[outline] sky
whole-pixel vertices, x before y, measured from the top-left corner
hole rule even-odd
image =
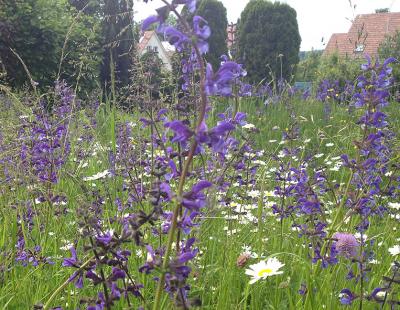
[[[351,21],[357,14],[374,13],[377,8],[390,8],[390,12],[400,12],[400,0],[282,0],[279,2],[285,2],[296,10],[300,34],[302,38],[301,51],[307,51],[313,49],[324,49],[325,44],[329,41],[330,36],[334,33],[340,33],[347,32],[351,26]],[[236,22],[249,0],[220,0],[227,9],[228,17],[228,22]],[[141,0],[135,0],[136,20],[141,20],[155,13],[154,9],[161,6],[161,0],[154,0],[146,4]]]

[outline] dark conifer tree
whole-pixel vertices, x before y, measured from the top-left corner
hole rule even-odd
[[[262,0],[251,0],[242,13],[238,27],[238,59],[244,63],[251,82],[256,83],[262,80],[271,78],[271,70],[274,77],[289,80],[294,73],[293,71],[294,67],[299,61],[299,51],[301,40],[298,27],[296,11],[288,5],[279,2],[273,3]]]
[[[102,85],[109,89],[112,73],[111,68],[114,67],[114,76],[118,87],[122,87],[128,85],[130,76],[130,71],[132,63],[132,57],[131,53],[133,49],[134,44],[132,26],[133,28],[133,22],[131,13],[133,9],[133,1],[129,0],[105,0],[103,10],[104,14],[103,25],[104,50],[103,55],[103,60],[101,70],[101,79]]]

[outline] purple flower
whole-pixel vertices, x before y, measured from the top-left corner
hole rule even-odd
[[[188,36],[175,28],[171,26],[166,26],[163,30],[164,35],[166,40],[172,45],[174,45],[177,51],[180,52],[184,50],[184,45],[190,41]]]
[[[356,296],[348,289],[343,289],[340,293],[340,300],[343,305],[351,305],[352,303],[356,298]]]
[[[199,50],[201,54],[203,54],[207,53],[209,49],[209,45],[206,41],[209,37],[211,35],[211,31],[206,20],[199,16],[194,16],[193,21],[193,31],[197,38],[196,45]]]
[[[206,83],[205,90],[208,95],[232,96],[232,85],[237,78],[245,76],[246,74],[241,65],[231,61],[227,61],[222,64],[218,71],[214,74],[211,64],[207,64],[206,77]]]
[[[207,21],[203,18],[199,16],[194,16],[193,21],[193,28],[194,32],[198,38],[205,40],[209,38],[211,34],[211,30],[209,26],[208,25]]]
[[[178,4],[185,4],[190,12],[192,13],[196,10],[196,6],[197,0],[173,0],[172,3],[177,5]],[[147,2],[146,0],[145,2]]]
[[[189,129],[190,128],[181,121],[176,120],[176,121],[169,122],[165,124],[165,128],[166,127],[170,129],[174,132],[174,136],[171,141],[172,142],[185,142],[189,140],[193,135],[193,132]]]
[[[143,32],[144,31],[148,30],[154,23],[161,23],[162,21],[159,15],[153,15],[148,17],[142,22],[142,24],[141,28]]]
[[[212,183],[208,181],[202,180],[193,186],[191,191],[186,193],[183,195],[182,204],[184,207],[190,210],[194,210],[197,211],[205,206],[206,198],[205,194],[203,193],[204,189],[208,188],[208,187],[212,186]]]
[[[70,250],[71,254],[71,258],[65,258],[62,264],[63,267],[72,267],[79,268],[79,260],[78,262],[76,251],[74,247],[71,247]]]
[[[334,234],[332,238],[337,240],[335,243],[336,249],[340,255],[344,256],[348,258],[353,258],[357,257],[359,244],[354,235],[353,235],[349,233],[342,233],[338,232]]]
[[[105,245],[108,245],[111,241],[113,237],[111,232],[109,231],[107,231],[107,232],[101,235],[96,236],[96,240],[101,243]]]

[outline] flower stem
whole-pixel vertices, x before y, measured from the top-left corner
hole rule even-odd
[[[68,278],[63,284],[56,289],[44,305],[43,308],[43,310],[45,310],[49,308],[50,304],[57,295],[70,283],[70,279]],[[82,264],[76,272],[78,272],[84,269],[95,257],[94,256],[92,257]]]
[[[165,281],[166,272],[169,264],[169,259],[171,255],[172,246],[177,228],[178,218],[181,208],[181,203],[184,185],[186,180],[187,173],[189,172],[190,165],[193,159],[194,154],[198,144],[198,143],[194,136],[187,160],[185,161],[183,171],[181,172],[177,195],[177,202],[173,212],[171,228],[169,229],[167,245],[162,266],[162,273],[158,283],[153,308],[153,310],[160,310],[161,297]],[[201,104],[195,130],[196,135],[200,129],[205,117],[207,104],[207,96],[205,90],[205,66],[204,61],[198,48],[193,41],[192,46],[196,54],[199,65],[201,100]],[[162,0],[178,18],[178,19],[183,25],[186,31],[189,33],[191,32],[189,25],[181,16],[174,6],[170,5],[166,0]]]

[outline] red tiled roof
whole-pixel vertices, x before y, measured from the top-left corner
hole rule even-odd
[[[333,34],[325,48],[324,55],[328,55],[337,51],[340,56],[351,56],[362,55],[366,53],[372,56],[376,56],[378,53],[378,47],[384,40],[386,35],[393,35],[398,30],[400,30],[400,12],[394,13],[384,13],[366,14],[358,15],[353,22],[352,26],[347,34]],[[363,51],[355,52],[355,50],[358,45],[363,45]]]
[[[331,54],[337,51],[339,55],[344,56],[345,56],[347,51],[351,50],[352,51],[350,42],[349,42],[347,33],[334,33],[331,37],[328,43],[325,48],[324,55],[327,54]]]
[[[154,33],[154,31],[145,31],[138,45],[138,50],[139,52],[143,51],[146,47],[147,45]]]

